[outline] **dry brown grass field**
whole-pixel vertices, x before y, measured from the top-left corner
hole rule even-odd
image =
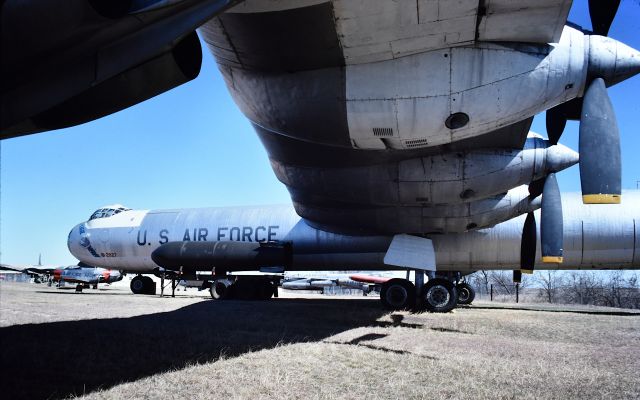
[[[530,399],[640,398],[640,314],[618,309],[493,304],[485,302],[447,314],[385,312],[374,298],[346,298],[291,294],[266,302],[238,301],[212,302],[196,291],[179,292],[178,297],[134,296],[124,287],[85,291],[81,294],[34,284],[0,283],[0,392],[5,399],[82,397],[111,399],[132,398],[154,399],[158,398],[233,399],[381,398]]]

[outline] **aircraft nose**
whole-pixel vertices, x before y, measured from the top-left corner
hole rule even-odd
[[[558,172],[574,165],[579,162],[579,153],[561,144],[557,144],[551,146],[546,149],[546,168],[547,172]]]
[[[589,41],[588,73],[591,78],[602,77],[608,87],[634,76],[640,72],[640,52],[616,40],[607,37],[595,35],[590,35]]]
[[[68,235],[68,239],[67,243],[68,249],[72,255],[78,258],[76,252],[77,254],[77,249],[76,249],[78,241],[79,231],[78,233],[79,228],[77,224],[71,230]]]
[[[72,255],[82,261],[82,254],[81,250],[83,249],[82,242],[86,239],[86,235],[81,232],[85,229],[82,229],[84,224],[75,225],[69,233],[67,245],[69,250]]]

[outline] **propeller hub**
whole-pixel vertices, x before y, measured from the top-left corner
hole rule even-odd
[[[578,163],[579,161],[579,154],[573,150],[561,144],[557,144],[548,147],[546,150],[546,163],[545,168],[547,173],[561,171]]]
[[[595,35],[588,36],[589,44],[588,72],[589,79],[603,78],[607,87],[614,85],[635,75],[640,72],[640,52],[616,40],[607,37]]]

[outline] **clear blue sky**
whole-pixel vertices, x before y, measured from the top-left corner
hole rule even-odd
[[[290,203],[288,192],[276,179],[269,165],[266,153],[249,124],[232,101],[212,58],[206,50],[201,75],[193,81],[141,104],[102,119],[72,128],[1,141],[0,206],[0,262],[14,264],[36,263],[40,252],[46,264],[73,264],[77,262],[66,248],[66,235],[75,224],[86,220],[93,211],[103,205],[118,203],[137,209],[170,208],[285,203]],[[640,175],[638,127],[640,86],[640,77],[636,77],[609,89],[621,131],[623,151],[623,188],[635,188]],[[609,36],[640,50],[640,6],[637,0],[623,0]],[[558,175],[562,191],[576,191],[580,189],[578,166]],[[569,20],[590,27],[585,1],[575,1]],[[570,122],[561,141],[577,151],[578,145],[577,122]],[[545,135],[543,114],[536,118],[532,130]]]

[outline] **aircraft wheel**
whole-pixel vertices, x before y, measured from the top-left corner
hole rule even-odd
[[[154,295],[155,293],[156,287],[155,289],[155,284],[152,278],[148,276],[147,276],[142,277],[142,278],[144,285],[144,292],[142,293],[147,294]]]
[[[271,298],[273,296],[274,292],[274,284],[271,282],[266,280],[262,282],[261,283],[258,293],[258,299],[261,300],[267,300]]]
[[[427,310],[431,312],[440,312],[442,313],[451,311],[457,305],[458,295],[455,285],[450,280],[439,278],[431,279],[425,284],[423,295],[424,304]]]
[[[141,294],[145,293],[146,283],[142,276],[138,275],[131,280],[130,287],[131,291],[135,294]]]
[[[220,281],[216,281],[210,284],[210,292],[212,299],[216,300],[220,300],[229,299],[231,295],[232,290],[230,282]]]
[[[468,283],[464,282],[457,285],[456,287],[458,294],[458,304],[468,305],[472,303],[475,297],[475,290]]]
[[[395,278],[383,283],[381,288],[380,297],[382,304],[387,308],[395,310],[407,310],[412,308],[415,306],[416,300],[415,286],[409,281],[405,279]]]

